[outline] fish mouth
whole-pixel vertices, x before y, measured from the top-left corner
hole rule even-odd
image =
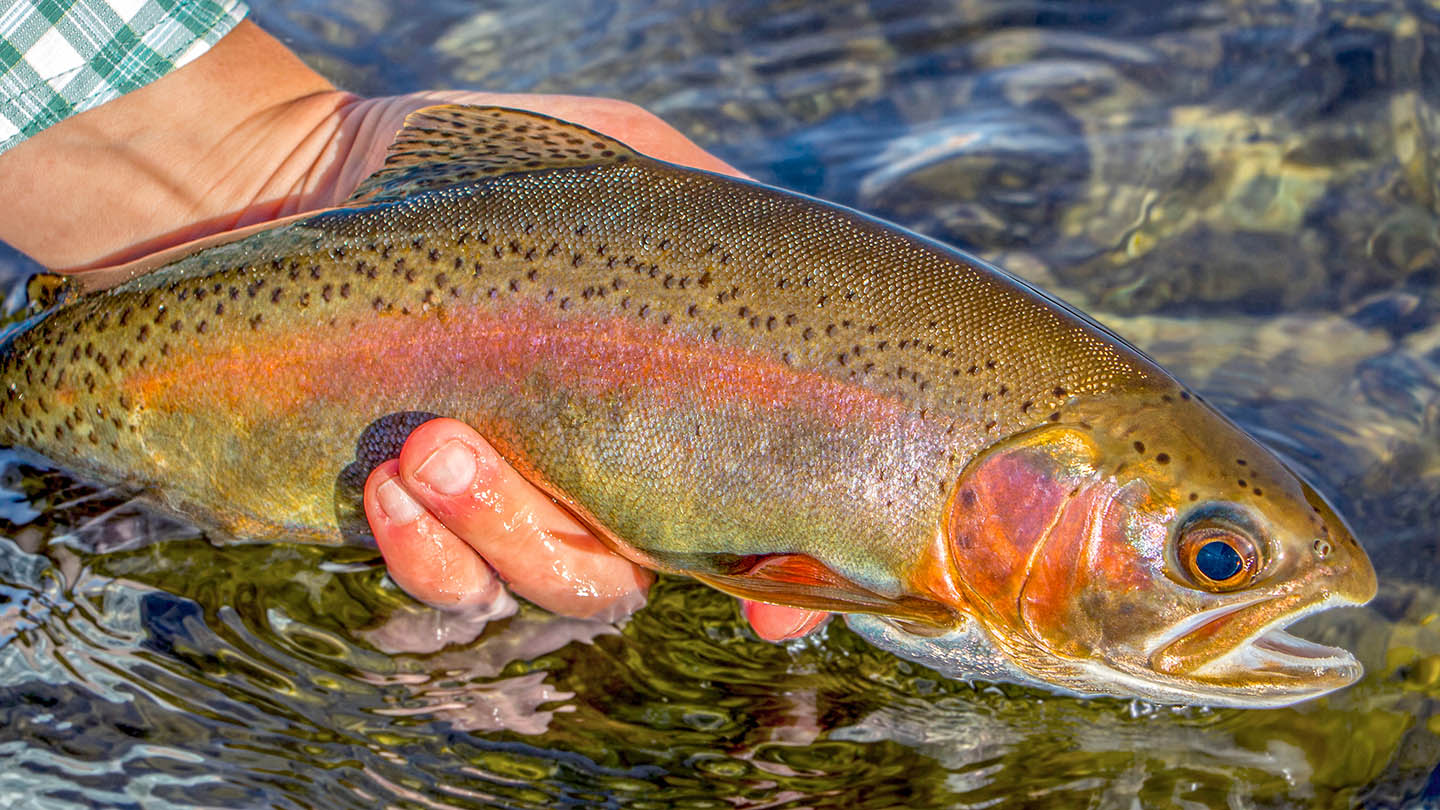
[[[1363,675],[1363,667],[1350,652],[1297,637],[1284,629],[1302,618],[1334,607],[1361,604],[1332,594],[1305,604],[1294,596],[1244,601],[1199,613],[1161,640],[1150,657],[1150,666],[1157,674],[1186,682],[1186,688],[1204,697],[1208,705],[1252,707],[1282,706],[1316,697],[1352,684]]]

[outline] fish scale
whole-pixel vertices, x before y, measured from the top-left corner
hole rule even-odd
[[[1024,607],[1013,585],[1049,547],[1043,528],[981,526],[964,536],[966,548],[984,545],[974,533],[999,533],[1000,546],[957,562],[947,540],[957,493],[1023,494],[1014,486],[1076,488],[1134,473],[1164,477],[1181,467],[1209,472],[1207,450],[1191,448],[1186,432],[1221,433],[1256,459],[1248,473],[1302,504],[1304,531],[1323,525],[1285,469],[1132,347],[1066,305],[971,257],[849,210],[767,187],[649,160],[609,138],[539,116],[493,109],[439,108],[412,116],[382,170],[360,187],[353,204],[207,249],[106,291],[63,302],[11,342],[1,360],[0,435],[87,475],[136,487],[226,538],[334,543],[369,538],[358,496],[366,474],[424,417],[450,415],[478,428],[507,460],[622,553],[650,567],[690,574],[735,593],[803,607],[870,612],[942,628],[1009,621],[977,582]],[[1112,424],[1115,408],[1128,414],[1178,413],[1167,421]],[[999,485],[965,483],[976,465],[1003,477]],[[1014,659],[1041,642],[999,640],[997,646]],[[1030,466],[984,465],[992,453],[1015,453]],[[1046,509],[1068,509],[1074,494],[1044,502]]]

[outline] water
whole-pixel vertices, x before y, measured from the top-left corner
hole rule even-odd
[[[212,548],[186,527],[150,517],[124,499],[7,454],[0,485],[0,807],[750,807],[754,808],[1423,806],[1440,798],[1440,382],[1440,4],[1417,2],[850,3],[434,2],[256,2],[255,17],[341,85],[377,95],[446,86],[613,95],[644,104],[732,163],[759,178],[858,207],[975,251],[1079,303],[1143,347],[1298,466],[1347,514],[1375,561],[1382,586],[1372,606],[1307,619],[1301,634],[1355,650],[1368,669],[1360,685],[1330,698],[1275,712],[1178,709],[950,682],[867,646],[839,625],[785,646],[755,641],[728,598],[681,579],[662,579],[647,607],[620,629],[565,620],[531,609],[489,627],[479,642],[431,654],[382,652],[387,639],[436,619],[408,603],[366,553],[283,546]],[[0,255],[8,279],[29,271],[9,253]]]

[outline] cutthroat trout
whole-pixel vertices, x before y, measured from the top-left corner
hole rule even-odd
[[[1339,517],[1276,458],[1133,347],[1067,305],[972,257],[856,212],[785,191],[655,161],[606,136],[548,117],[498,108],[438,106],[411,115],[380,170],[344,206],[201,251],[105,291],[65,298],[8,341],[1,359],[0,438],[94,478],[131,485],[225,538],[330,543],[367,538],[358,495],[366,474],[427,417],[449,415],[475,426],[520,471],[628,559],[755,600],[845,613],[852,628],[876,644],[954,677],[1018,682],[1067,693],[1226,706],[1279,706],[1352,683],[1361,669],[1349,653],[1288,636],[1282,627],[1319,609],[1367,602],[1377,585],[1367,557]]]

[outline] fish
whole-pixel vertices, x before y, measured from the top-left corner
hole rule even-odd
[[[624,557],[653,570],[685,575],[745,599],[844,614],[851,629],[876,645],[955,679],[1018,683],[1056,693],[1228,707],[1286,706],[1353,684],[1363,669],[1349,652],[1294,637],[1283,628],[1319,610],[1368,602],[1378,586],[1365,550],[1325,499],[1262,445],[1129,343],[1068,304],[966,253],[847,208],[765,185],[662,162],[581,126],[525,111],[440,104],[411,114],[380,167],[345,204],[215,243],[101,291],[39,282],[35,315],[0,342],[0,439],[89,478],[130,487],[226,541],[328,543],[369,542],[359,495],[366,475],[427,419],[447,415],[477,428],[510,464]]]

